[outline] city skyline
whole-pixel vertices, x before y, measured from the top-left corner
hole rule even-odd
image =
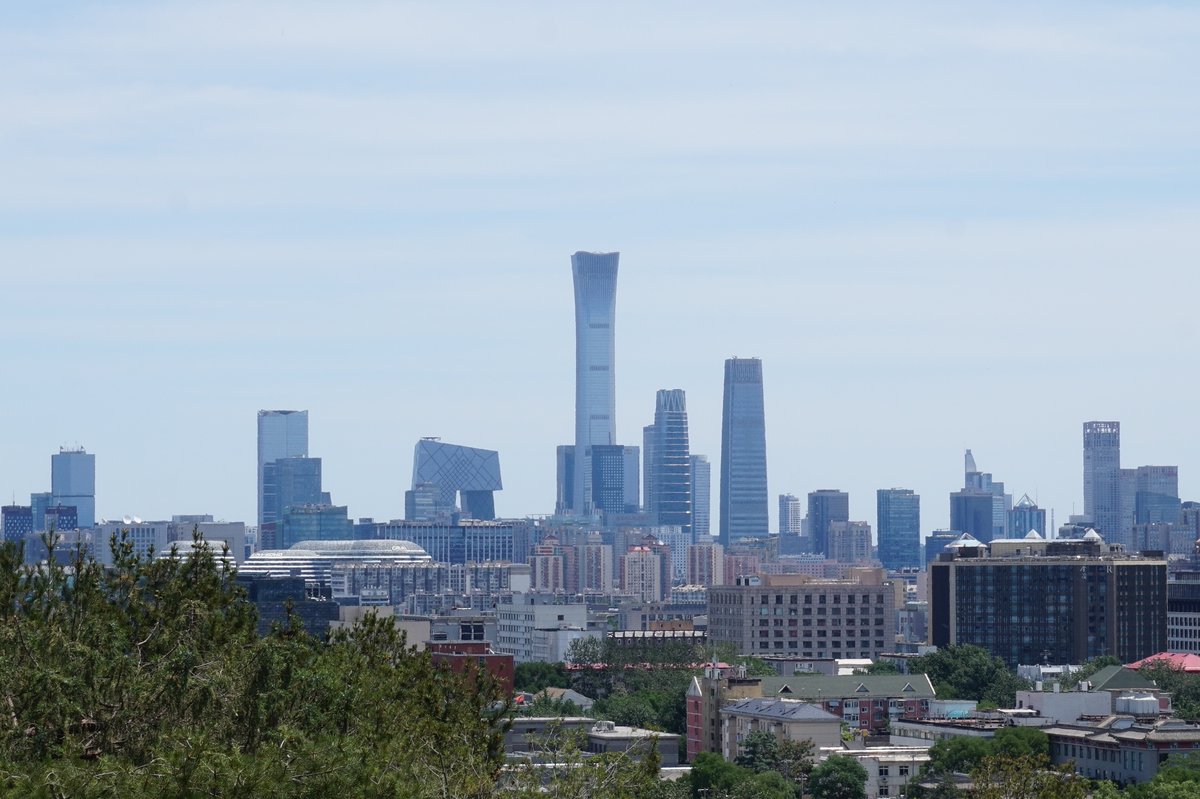
[[[871,27],[844,9],[632,10],[637,25],[566,9],[513,14],[483,7],[468,25],[447,11],[359,6],[291,8],[285,31],[271,12],[231,7],[221,23],[186,10],[128,3],[70,14],[3,8],[3,64],[16,79],[9,88],[0,243],[5,289],[0,488],[18,501],[50,489],[47,456],[66,444],[97,454],[96,518],[202,512],[249,522],[255,518],[252,415],[260,408],[308,408],[327,488],[358,517],[401,518],[412,442],[433,435],[501,452],[506,475],[498,516],[553,511],[554,446],[573,441],[571,253],[581,249],[622,251],[621,295],[617,307],[617,443],[635,444],[656,389],[675,385],[687,391],[691,447],[719,469],[720,361],[736,352],[758,356],[767,370],[769,497],[835,485],[850,493],[850,518],[871,521],[877,489],[904,485],[924,497],[922,532],[948,525],[945,495],[960,484],[959,454],[969,446],[1015,497],[1027,494],[1060,523],[1083,507],[1079,429],[1084,420],[1121,420],[1124,464],[1178,464],[1181,496],[1200,496],[1200,433],[1191,427],[1187,364],[1198,340],[1188,314],[1163,312],[1163,290],[1188,295],[1198,254],[1194,94],[1196,9],[1093,7],[876,10]],[[40,390],[47,374],[69,387]]]

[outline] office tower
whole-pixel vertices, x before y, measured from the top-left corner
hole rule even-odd
[[[967,644],[979,645],[1011,666],[1034,663],[1082,663],[1099,656],[1112,655],[1127,664],[1165,650],[1167,625],[1167,564],[1163,558],[1143,558],[1112,551],[1094,531],[1076,540],[1011,539],[986,546],[951,546],[939,561],[929,564],[931,625],[931,643],[939,647]]]
[[[624,469],[624,500],[626,513],[639,513],[641,502],[640,493],[641,471],[640,467],[641,455],[640,447],[631,445],[624,445],[625,464]]]
[[[593,445],[615,445],[615,295],[619,253],[597,253],[577,252],[571,257],[575,300],[576,340],[576,423],[574,457],[575,472],[572,508],[575,514],[589,515],[594,511],[591,482]]]
[[[922,564],[920,525],[920,496],[910,489],[893,488],[877,490],[877,524],[879,560],[887,570],[898,570],[904,568],[920,568]]]
[[[709,589],[709,639],[712,643],[731,643],[744,655],[784,654],[806,658],[874,658],[895,648],[896,626],[896,587],[879,568],[849,569],[850,577],[844,580],[817,580],[804,575],[766,575],[740,578],[736,582]],[[793,626],[780,617],[812,622]],[[843,620],[829,624],[829,618]]]
[[[261,523],[259,527],[259,549],[276,549],[279,545],[279,524],[283,515],[290,507],[321,504],[326,498],[322,489],[322,463],[320,458],[296,457],[285,457],[263,464],[262,475],[262,490]]]
[[[626,483],[625,476],[626,457],[624,445],[606,445],[596,444],[591,447],[592,454],[590,460],[592,472],[589,476],[591,487],[591,503],[594,511],[610,514],[624,513],[626,509],[625,496]]]
[[[95,455],[86,453],[83,448],[73,449],[61,448],[59,453],[52,456],[51,505],[72,506],[76,509],[78,526],[84,529],[93,527],[95,523]]]
[[[257,420],[257,442],[258,524],[261,532],[264,522],[264,470],[266,465],[282,458],[308,457],[308,412],[291,410],[259,410]]]
[[[762,363],[758,358],[744,359],[732,358],[725,361],[720,479],[720,542],[727,547],[747,537],[765,537],[769,529]]]
[[[1121,525],[1120,456],[1120,423],[1116,421],[1090,421],[1083,424],[1084,496],[1084,515],[1089,517],[1097,531],[1118,541],[1125,535]]]
[[[31,494],[30,500],[33,522],[33,532],[42,532],[46,530],[45,517],[46,510],[52,503],[52,492],[39,492]]]
[[[489,450],[444,443],[436,438],[427,437],[419,440],[415,446],[412,488],[427,484],[436,485],[440,492],[440,505],[453,511],[456,507],[460,508],[463,516],[484,520],[495,519],[494,492],[503,489],[498,452]]]
[[[711,535],[710,519],[711,465],[706,455],[694,454],[690,456],[690,466],[692,486],[693,536],[697,541],[702,536]]]
[[[678,526],[690,540],[692,533],[691,486],[689,439],[685,392],[679,389],[657,391],[656,400],[655,423],[645,428],[644,447],[649,457],[646,475],[648,490],[646,501],[647,511],[657,524]]]
[[[34,532],[32,506],[9,505],[0,508],[0,526],[2,530],[4,542],[13,543],[19,543]]]
[[[310,504],[287,507],[282,513],[279,520],[278,547],[282,549],[290,548],[301,542],[310,541],[348,541],[353,539],[353,524],[348,515],[347,507],[324,504]]]
[[[924,563],[926,567],[938,559],[939,555],[943,553],[945,547],[959,539],[962,533],[952,530],[935,530],[927,536],[924,542]]]
[[[995,528],[994,519],[994,495],[986,492],[965,489],[950,494],[950,525],[952,529],[961,533],[968,533],[976,539],[985,543],[993,541]]]
[[[866,565],[872,561],[872,542],[870,524],[864,521],[831,521],[828,530],[828,559],[843,563]]]
[[[1141,466],[1136,469],[1136,487],[1134,520],[1136,524],[1158,523],[1177,524],[1180,520],[1181,503],[1178,486],[1178,468],[1174,466]]]
[[[654,425],[648,425],[643,428],[643,437],[642,450],[645,460],[645,467],[642,473],[644,484],[644,511],[652,520],[655,516],[656,508],[655,503],[657,496],[654,485],[655,470],[654,466],[655,450],[657,435]]]
[[[1007,537],[1009,533],[1008,526],[1008,512],[1012,507],[1012,496],[1005,493],[1004,482],[994,481],[991,473],[981,472],[977,467],[970,449],[965,451],[965,477],[963,491],[970,493],[986,493],[992,495],[992,528],[986,539]]]
[[[1119,529],[1106,536],[1108,541],[1125,545],[1129,551],[1133,550],[1132,531],[1136,521],[1138,481],[1138,470],[1133,468],[1121,468],[1118,472],[1119,520]],[[1091,526],[1095,526],[1095,521],[1085,516],[1091,522]]]
[[[569,515],[573,509],[575,468],[574,461],[574,445],[559,445],[556,449],[556,492],[555,515]]]
[[[848,494],[839,490],[823,489],[808,493],[808,532],[812,539],[812,551],[829,557],[828,535],[830,523],[836,521],[849,522],[849,501]]]
[[[1046,513],[1044,509],[1040,509],[1034,501],[1025,494],[1009,513],[1009,535],[1014,538],[1019,538],[1033,531],[1044,537],[1047,537]]]
[[[45,512],[45,522],[47,529],[61,532],[84,528],[79,522],[77,506],[59,504],[48,507]],[[107,549],[107,542],[101,542],[101,548]]]

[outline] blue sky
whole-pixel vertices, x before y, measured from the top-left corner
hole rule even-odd
[[[49,488],[49,453],[75,442],[98,454],[98,515],[195,513],[250,520],[254,512],[254,421],[257,408],[309,408],[312,454],[323,457],[327,487],[355,516],[400,517],[416,439],[423,435],[500,450],[506,485],[497,510],[515,516],[552,507],[555,445],[573,436],[573,333],[569,254],[579,249],[621,250],[617,336],[618,433],[638,444],[659,387],[687,390],[694,450],[718,460],[722,361],[732,355],[764,358],[770,494],[838,487],[850,491],[852,516],[874,522],[874,489],[901,485],[921,492],[926,530],[948,523],[947,493],[961,484],[961,449],[971,446],[981,467],[1065,517],[1082,506],[1081,422],[1097,418],[1123,421],[1124,465],[1179,464],[1183,498],[1199,498],[1194,366],[1200,122],[1195,87],[1200,11],[1185,3],[642,4],[12,3],[0,8],[0,367],[0,488],[7,498]]]

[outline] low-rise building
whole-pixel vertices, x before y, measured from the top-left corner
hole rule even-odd
[[[816,747],[841,746],[841,718],[828,712],[813,704],[797,700],[764,698],[759,697],[734,701],[720,708],[721,730],[721,752],[726,760],[732,761],[742,754],[744,741],[752,732],[769,732],[779,740],[812,741]]]
[[[1094,723],[1080,722],[1054,725],[1043,729],[1049,738],[1051,761],[1056,764],[1072,763],[1077,773],[1092,779],[1113,781],[1122,785],[1149,781],[1156,775],[1160,766],[1169,755],[1200,751],[1200,727],[1177,719],[1164,719],[1148,723],[1138,722],[1133,716],[1114,715]]]

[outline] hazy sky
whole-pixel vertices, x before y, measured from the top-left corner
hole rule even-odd
[[[875,522],[875,488],[905,486],[920,492],[925,531],[948,524],[947,493],[961,485],[962,449],[972,447],[980,467],[1065,517],[1082,506],[1081,423],[1090,418],[1122,421],[1124,465],[1179,464],[1183,498],[1200,498],[1196,306],[1200,224],[1200,10],[1189,3],[569,4],[6,2],[0,9],[0,488],[6,500],[49,488],[49,455],[66,443],[97,453],[97,516],[199,513],[252,521],[255,513],[255,418],[258,408],[309,408],[311,455],[323,457],[326,486],[353,516],[400,517],[419,436],[500,450],[505,485],[496,510],[512,516],[553,510],[555,445],[573,439],[573,305],[569,257],[576,249],[620,250],[617,313],[618,434],[638,445],[660,387],[687,390],[693,450],[712,458],[716,525],[722,362],[731,355],[764,359],[772,523],[776,494],[837,487],[851,492],[851,516]]]

